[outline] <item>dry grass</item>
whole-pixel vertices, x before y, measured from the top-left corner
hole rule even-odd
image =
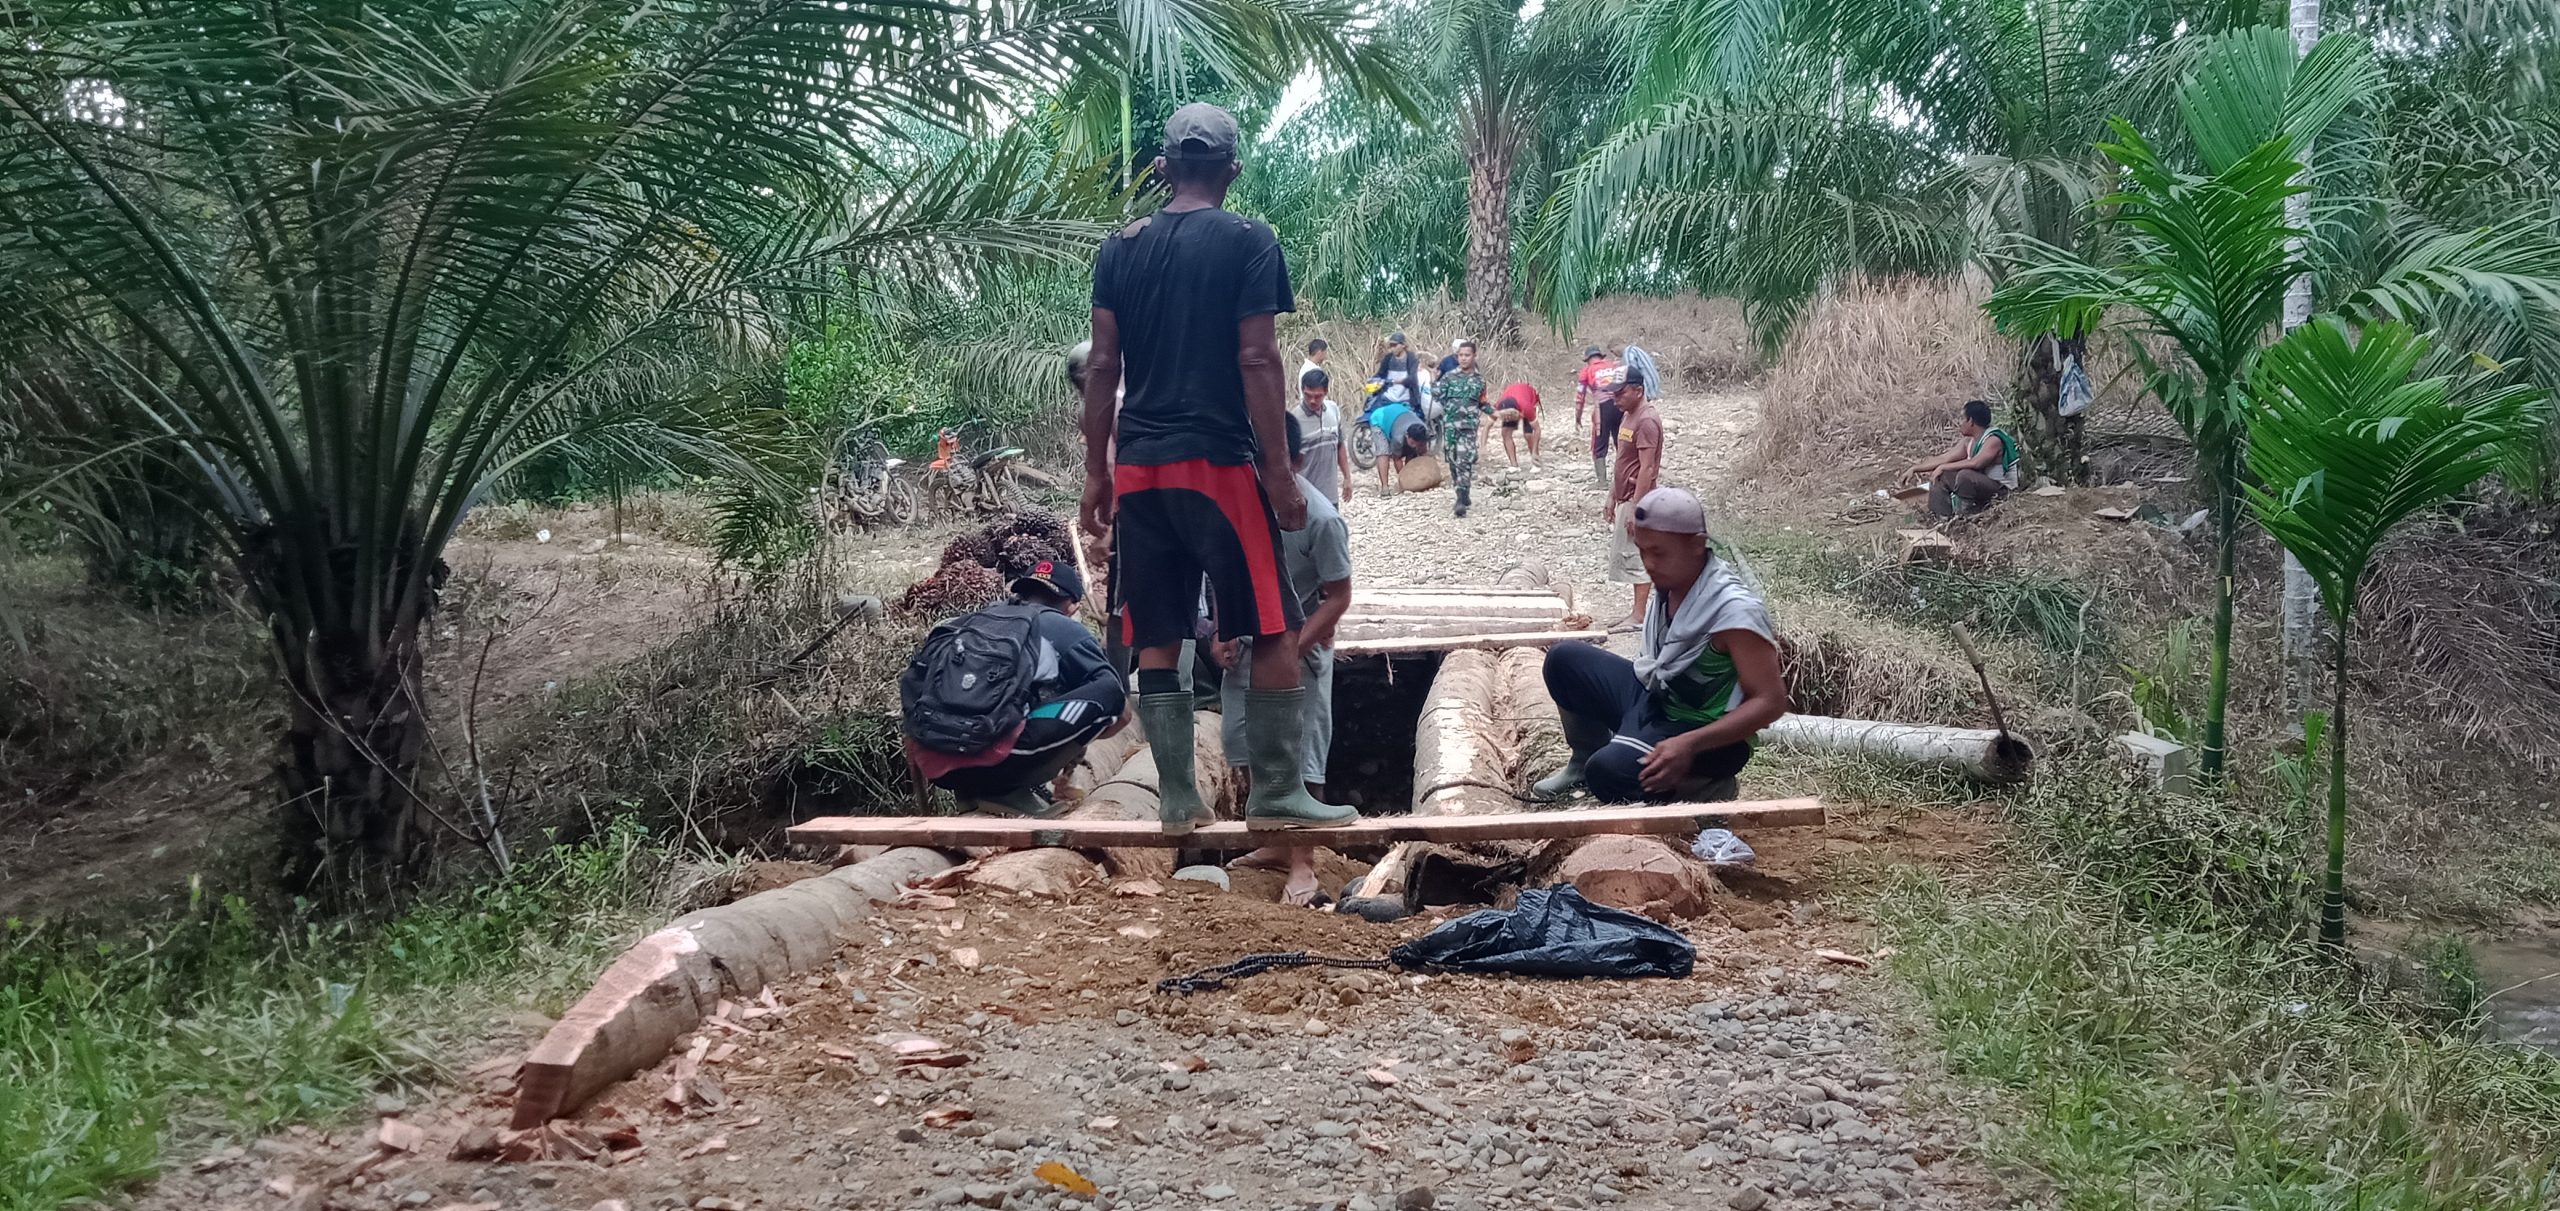
[[[1916,279],[1854,282],[1810,310],[1796,325],[1767,381],[1760,427],[1744,470],[1764,476],[1844,482],[1884,478],[1951,440],[1951,417],[1967,398],[2003,399],[2007,392],[2014,354],[1981,312],[1982,291],[1963,283]]]
[[[1837,717],[1967,726],[1989,725],[1976,678],[1945,633],[1871,612],[1835,596],[1792,593],[1772,585],[1772,613],[1779,630],[1789,691],[1799,712]],[[1995,682],[2011,695],[2032,679],[2031,671],[2009,667],[2002,652],[1990,652]],[[2025,702],[2005,696],[2004,705],[2019,713]]]
[[[2365,677],[2388,698],[2398,698],[2413,712],[2438,720],[2468,741],[2493,746],[2546,771],[2560,770],[2560,753],[2550,741],[2560,734],[2560,545],[2553,544],[2553,517],[2521,511],[2404,530],[2375,561],[2361,619]]]

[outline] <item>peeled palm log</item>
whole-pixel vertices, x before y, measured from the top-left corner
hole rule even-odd
[[[1567,613],[1563,597],[1550,591],[1533,593],[1487,592],[1475,589],[1436,591],[1390,588],[1371,591],[1355,591],[1349,614],[1364,617],[1378,616],[1395,617],[1439,616],[1542,619],[1551,623]]]
[[[1533,866],[1531,881],[1539,885],[1572,884],[1589,900],[1664,920],[1703,913],[1717,888],[1708,866],[1682,850],[1676,842],[1661,837],[1619,835],[1561,839],[1550,843]]]
[[[518,1072],[513,1126],[525,1130],[574,1110],[608,1086],[658,1062],[682,1036],[695,1030],[724,997],[749,998],[767,985],[812,968],[832,957],[839,943],[857,935],[878,904],[894,900],[908,882],[949,868],[949,858],[930,849],[903,848],[732,903],[686,915],[642,939],[616,960],[528,1054]]]
[[[1944,769],[1984,783],[2011,783],[2023,780],[2032,770],[2034,751],[2022,738],[1992,730],[1858,720],[1789,714],[1762,731],[1761,741],[1775,748],[1862,756],[1914,767]]]
[[[1539,648],[1505,651],[1457,650],[1444,657],[1417,722],[1412,810],[1415,815],[1468,815],[1518,812],[1519,711],[1507,708],[1507,687],[1519,684],[1519,668],[1537,669],[1544,656]],[[1415,872],[1428,855],[1457,856],[1453,851],[1424,842],[1406,842],[1393,846],[1361,883],[1358,895],[1346,899],[1341,910],[1375,920],[1393,920],[1415,911]],[[1491,859],[1498,862],[1527,848],[1518,844],[1487,843]],[[1553,723],[1553,703],[1544,702],[1545,717]],[[1536,697],[1546,700],[1540,680]]]

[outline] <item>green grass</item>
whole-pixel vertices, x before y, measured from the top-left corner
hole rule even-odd
[[[1880,896],[1880,921],[1897,948],[1892,971],[1914,991],[1954,1074],[1988,1093],[1988,1160],[2040,1175],[2062,1211],[2216,1210],[2516,1211],[2550,1206],[2557,1192],[2550,1161],[2560,1143],[2560,1058],[2479,1043],[2456,1031],[2432,1027],[2358,991],[2346,973],[2292,939],[2266,939],[2223,924],[2180,926],[2131,914],[2084,882],[2015,880],[1994,891],[1909,875]]]
[[[172,1145],[343,1115],[386,1085],[423,1085],[450,1076],[456,1059],[468,1062],[492,1013],[516,1006],[555,1015],[649,916],[663,852],[634,826],[616,826],[589,843],[540,852],[498,882],[430,902],[378,927],[258,921],[238,899],[202,902],[179,918],[90,937],[12,920],[0,929],[0,1211],[39,1211],[116,1191],[153,1176]]]

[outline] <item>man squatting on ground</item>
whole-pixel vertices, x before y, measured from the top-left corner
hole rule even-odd
[[[1734,797],[1733,779],[1750,758],[1752,738],[1790,709],[1767,607],[1713,550],[1699,498],[1685,488],[1661,487],[1649,491],[1631,510],[1635,537],[1648,577],[1659,591],[1643,623],[1638,657],[1633,662],[1586,642],[1559,643],[1544,658],[1544,681],[1557,707],[1571,756],[1565,768],[1534,785],[1535,798],[1553,799],[1584,785],[1603,803],[1721,800]]]
[[[1193,705],[1175,670],[1181,643],[1197,617],[1201,578],[1209,580],[1222,639],[1255,638],[1243,713],[1251,779],[1246,824],[1257,829],[1336,825],[1357,819],[1356,809],[1319,802],[1305,789],[1301,752],[1306,704],[1298,659],[1299,610],[1280,569],[1280,532],[1304,527],[1309,508],[1287,454],[1284,366],[1275,331],[1275,314],[1295,309],[1287,266],[1270,227],[1225,211],[1221,203],[1240,170],[1236,119],[1216,106],[1192,102],[1169,117],[1157,170],[1173,187],[1167,205],[1103,241],[1095,267],[1083,426],[1088,455],[1081,523],[1114,534],[1113,584],[1122,604],[1124,635],[1138,654],[1138,716],[1154,751],[1182,755],[1193,750]],[[1158,763],[1161,822],[1169,834],[1188,834],[1207,814],[1189,760]],[[1128,388],[1114,423],[1113,401],[1125,372]]]
[[[1959,417],[1959,435],[1954,444],[1938,457],[1913,464],[1909,472],[1929,481],[1929,512],[1943,518],[1981,510],[2017,487],[2017,447],[2008,433],[1992,426],[1992,406],[1984,400],[1970,400],[1964,404]]]
[[[1310,795],[1323,798],[1333,725],[1334,637],[1352,599],[1352,565],[1348,529],[1336,505],[1310,481],[1319,454],[1304,442],[1301,417],[1292,414],[1286,421],[1290,450],[1308,506],[1307,526],[1282,536],[1283,564],[1289,593],[1295,598],[1304,619],[1298,635],[1300,675],[1306,692],[1299,771]],[[1221,686],[1222,738],[1225,757],[1230,766],[1247,767],[1250,750],[1244,724],[1252,678],[1250,655],[1256,641],[1245,639],[1221,646],[1220,664],[1228,670]],[[1320,894],[1312,847],[1295,847],[1284,850],[1260,850],[1237,861],[1243,865],[1273,866],[1285,862],[1288,873],[1283,902],[1295,905],[1313,905]]]
[[[956,795],[964,809],[1044,817],[1054,809],[1045,787],[1080,760],[1090,742],[1123,726],[1126,696],[1118,675],[1091,631],[1073,618],[1085,589],[1073,563],[1043,561],[1010,585],[1016,601],[1041,608],[1036,620],[1039,651],[1033,702],[1019,733],[1000,758],[985,764],[957,765],[962,760],[910,745],[908,751],[931,781]]]

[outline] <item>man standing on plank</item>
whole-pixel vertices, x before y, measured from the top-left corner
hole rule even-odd
[[[1316,464],[1316,451],[1305,443],[1300,416],[1291,415],[1286,427],[1308,505],[1308,525],[1283,536],[1284,567],[1289,587],[1305,618],[1299,634],[1301,677],[1306,690],[1301,774],[1310,794],[1321,798],[1327,778],[1333,728],[1332,696],[1335,635],[1352,597],[1352,569],[1348,530],[1336,506],[1308,479]],[[1246,766],[1250,747],[1243,724],[1252,675],[1248,658],[1255,641],[1243,640],[1224,648],[1220,663],[1230,670],[1222,685],[1222,743],[1229,765]],[[1264,848],[1237,860],[1235,864],[1287,870],[1282,902],[1298,906],[1315,905],[1321,895],[1312,847]]]
[[[1244,711],[1251,775],[1246,824],[1257,829],[1329,826],[1356,820],[1356,809],[1318,802],[1300,777],[1305,698],[1298,662],[1300,611],[1281,570],[1280,531],[1303,529],[1309,511],[1288,456],[1284,421],[1288,400],[1274,316],[1295,309],[1287,266],[1269,226],[1228,212],[1221,205],[1239,171],[1237,121],[1218,106],[1192,102],[1169,117],[1156,172],[1173,186],[1167,205],[1104,241],[1095,266],[1083,425],[1088,461],[1081,516],[1087,529],[1112,529],[1125,636],[1138,653],[1138,715],[1152,749],[1175,756],[1158,763],[1162,824],[1168,834],[1188,834],[1207,813],[1192,771],[1193,705],[1175,670],[1181,642],[1198,616],[1197,589],[1205,573],[1214,596],[1220,639],[1255,639]],[[1125,372],[1128,390],[1114,422],[1113,401]]]
[[[1607,410],[1620,416],[1614,440],[1616,462],[1602,516],[1613,527],[1606,572],[1612,582],[1631,585],[1631,614],[1611,630],[1628,633],[1644,623],[1649,583],[1630,521],[1635,505],[1657,486],[1664,437],[1658,413],[1647,399],[1643,374],[1630,365],[1617,385],[1614,405]]]
[[[1753,737],[1791,709],[1766,605],[1714,551],[1699,499],[1685,488],[1662,487],[1640,497],[1630,514],[1644,567],[1659,594],[1644,619],[1638,658],[1632,661],[1585,642],[1560,643],[1546,655],[1543,678],[1559,712],[1572,757],[1563,769],[1534,785],[1533,797],[1551,800],[1584,785],[1603,803],[1722,800],[1734,797],[1733,778],[1751,757]]]

